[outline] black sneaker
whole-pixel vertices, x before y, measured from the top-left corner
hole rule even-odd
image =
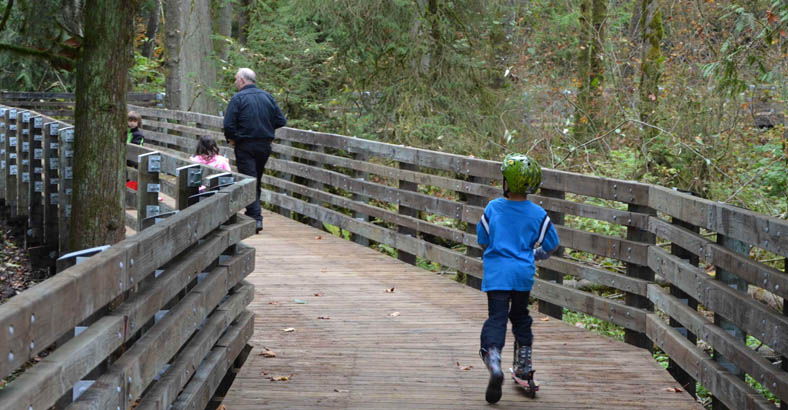
[[[263,223],[262,219],[260,219],[256,221],[256,233],[259,234],[263,229]]]

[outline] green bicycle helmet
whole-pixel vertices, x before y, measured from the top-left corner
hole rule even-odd
[[[508,193],[525,194],[530,194],[536,192],[540,185],[541,181],[541,168],[537,162],[524,154],[516,153],[509,153],[504,159],[501,166],[501,170],[508,189],[504,192],[504,196],[508,197]]]

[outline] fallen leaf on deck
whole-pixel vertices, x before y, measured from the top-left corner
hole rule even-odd
[[[666,391],[679,393],[684,391],[682,389],[674,387],[669,387],[671,388],[667,388]]]
[[[400,312],[396,311],[388,315],[391,317],[396,317],[400,315]]]
[[[336,389],[335,387],[334,392],[345,393],[349,392],[349,390],[340,389]]]
[[[322,240],[322,236],[319,235],[314,238],[317,240]]]
[[[294,375],[295,374],[291,374],[288,376],[271,376],[270,379],[272,381],[289,381]]]
[[[319,293],[314,293],[314,296],[317,297],[323,296],[323,293],[321,292],[317,292]]]
[[[461,367],[460,362],[456,362],[456,366],[457,366],[459,370],[466,371],[468,371],[472,369],[473,367],[472,365],[466,366],[462,366]]]
[[[291,328],[293,327],[289,328],[282,329],[283,332],[294,332],[295,330],[295,328]]]
[[[387,293],[393,293],[395,291],[395,287],[391,287],[393,288],[388,288],[384,291]]]
[[[265,349],[265,350],[258,355],[268,358],[271,358],[276,357],[276,353],[266,348]]]
[[[279,305],[280,302],[276,301],[271,301],[273,302],[268,302],[268,304],[273,305]]]
[[[317,318],[317,319],[326,320],[330,320],[330,317],[324,316],[320,316],[318,317]]]
[[[539,320],[543,321],[548,321],[550,320],[549,317],[544,317]]]

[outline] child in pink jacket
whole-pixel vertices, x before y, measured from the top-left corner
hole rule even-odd
[[[196,154],[189,159],[191,160],[206,165],[227,171],[231,171],[229,160],[225,157],[219,154],[219,147],[211,136],[201,136],[197,147]]]

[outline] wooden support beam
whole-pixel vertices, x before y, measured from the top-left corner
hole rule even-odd
[[[651,282],[654,282],[654,273],[648,265],[642,262],[638,264],[630,262],[626,262],[627,276]],[[633,241],[641,245],[653,245],[657,242],[655,235],[645,230],[629,226],[627,229],[627,240]],[[630,330],[625,330],[624,342],[652,351],[653,349],[653,343],[644,332],[634,332]],[[625,303],[630,306],[646,310],[647,311],[653,311],[653,304],[645,297],[635,293],[626,292],[625,297]],[[636,213],[656,216],[656,211],[645,206],[629,204],[628,211]],[[623,257],[624,250],[620,249]]]
[[[536,276],[543,281],[560,285],[563,283],[563,274],[546,267],[550,265],[541,265],[538,269]],[[546,300],[540,299],[538,302],[538,308],[539,312],[558,319],[562,319],[563,315],[563,305],[551,303]],[[564,214],[559,212],[549,211],[546,213],[558,231],[564,223]],[[563,256],[565,247],[568,246],[572,247],[577,245],[569,245],[567,244],[573,242],[559,231],[559,237],[562,245],[554,251],[553,256],[559,257]],[[542,196],[549,198],[565,199],[565,192],[558,191],[542,188],[541,191]]]
[[[419,218],[419,209],[406,206],[398,200],[397,202],[399,215],[415,218]],[[400,249],[398,252],[398,260],[414,265],[416,264],[416,255],[405,252]],[[409,181],[401,180],[399,182],[399,189],[405,191],[418,192],[418,184]],[[420,237],[419,236],[418,232],[406,226],[399,226],[398,231],[400,234],[416,238]],[[400,169],[412,171],[418,171],[418,166],[404,162],[400,162],[399,165]]]
[[[53,247],[56,252],[58,249],[58,211],[59,199],[58,194],[59,176],[59,158],[58,154],[59,148],[58,136],[60,127],[60,123],[56,122],[45,123],[43,135],[43,157],[42,162],[44,174],[43,186],[44,216],[44,243]]]
[[[137,226],[136,231],[140,232],[149,227],[155,224],[155,217],[162,213],[158,198],[161,187],[159,179],[159,173],[161,169],[161,154],[157,152],[142,154],[138,156],[138,171],[137,207]]]
[[[29,204],[28,219],[28,227],[25,238],[26,245],[28,248],[40,246],[43,242],[43,228],[44,224],[43,205],[43,156],[43,117],[34,114],[28,122],[29,165],[28,170],[28,178],[29,182],[28,189]],[[34,265],[37,269],[43,266],[38,259],[34,261]]]
[[[58,163],[59,167],[58,174],[59,174],[58,197],[59,208],[58,217],[58,230],[59,236],[58,243],[59,253],[64,254],[70,251],[68,247],[68,237],[72,203],[73,171],[74,141],[74,127],[62,127],[58,130],[59,158]]]

